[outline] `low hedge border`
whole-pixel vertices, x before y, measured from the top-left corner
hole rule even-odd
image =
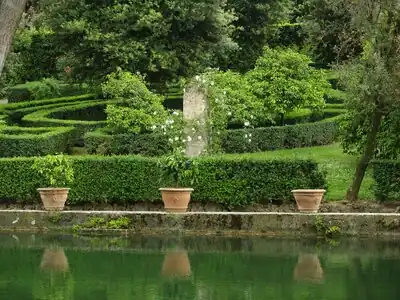
[[[376,160],[372,162],[374,185],[374,192],[375,196],[378,201],[399,200],[400,198],[400,161],[396,160]]]
[[[236,129],[228,130],[228,134],[223,141],[222,146],[225,153],[235,153],[258,152],[288,148],[308,147],[315,146],[332,144],[337,138],[338,121],[343,116],[339,114],[345,110],[334,109],[333,111],[327,110],[333,117],[329,118],[313,123],[306,123],[294,125],[269,127],[250,129]],[[139,154],[147,156],[157,156],[168,153],[171,149],[165,136],[161,136],[153,134],[139,135],[110,135],[103,128],[84,134],[84,144],[89,154],[115,154],[119,155],[132,154]]]
[[[0,156],[3,157],[30,156],[38,156],[63,152],[67,152],[70,140],[73,135],[75,129],[72,127],[63,127],[49,128],[51,127],[39,128],[9,127],[5,126],[5,127],[0,128]]]
[[[316,162],[308,160],[292,160],[236,159],[220,156],[197,158],[199,165],[199,177],[198,183],[194,185],[193,201],[219,203],[230,207],[292,199],[291,190],[297,188],[321,188],[326,187],[325,177],[319,170]],[[75,181],[70,187],[69,204],[81,205],[87,203],[113,203],[123,205],[139,202],[149,202],[160,201],[161,197],[158,189],[163,186],[170,186],[170,182],[159,182],[160,172],[157,159],[134,156],[86,156],[82,157],[72,157],[75,174]],[[0,199],[16,202],[30,203],[39,201],[38,194],[36,188],[44,186],[36,174],[31,168],[33,158],[16,158],[8,159],[2,158],[0,162]]]
[[[34,108],[37,110],[46,105],[55,104],[73,103],[75,102],[93,100],[96,98],[95,94],[86,94],[82,95],[69,97],[64,97],[48,99],[30,101],[28,102],[23,102],[7,104],[0,104],[0,113],[12,112],[13,111],[28,108]]]
[[[79,104],[60,107],[47,110],[40,110],[24,116],[22,119],[22,123],[24,126],[41,127],[52,126],[50,127],[59,126],[72,126],[78,129],[83,132],[93,130],[100,127],[104,127],[106,121],[95,121],[73,120],[68,120],[50,118],[52,117],[50,116],[58,113],[65,113],[69,111],[72,111],[85,108],[94,107],[100,105],[105,105],[111,103],[118,103],[114,100],[103,100],[99,101],[88,101],[79,103]]]
[[[9,103],[15,103],[35,100],[35,94],[37,90],[41,87],[46,85],[45,83],[38,81],[30,82],[24,84],[20,84],[12,87],[7,88],[7,98]],[[73,96],[81,94],[86,90],[77,84],[58,83],[60,89],[59,91],[59,95],[64,97],[69,96]]]

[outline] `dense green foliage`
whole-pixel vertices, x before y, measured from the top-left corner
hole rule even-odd
[[[149,91],[140,77],[124,71],[118,70],[119,71],[107,75],[107,81],[101,85],[103,93],[106,98],[115,99],[119,101],[118,105],[111,104],[107,105],[106,111],[107,117],[107,127],[115,133],[127,133],[136,134],[150,132],[155,126],[165,122],[167,114],[162,104],[163,98]]]
[[[148,76],[150,82],[162,82],[183,76],[193,75],[203,68],[215,63],[218,57],[236,48],[236,44],[230,38],[233,27],[229,25],[234,19],[233,14],[225,9],[225,0],[210,1],[206,0],[194,1],[186,0],[164,1],[160,0],[144,1],[122,1],[90,2],[82,0],[64,0],[43,2],[43,24],[51,29],[53,33],[54,46],[63,53],[57,63],[69,68],[71,77],[79,80],[100,79],[112,72],[119,66],[134,73],[139,72]]]
[[[74,128],[68,127],[61,127],[51,128],[53,127],[42,128],[6,127],[0,127],[0,156],[3,157],[30,156],[38,156],[62,152],[66,152],[74,134]]]
[[[48,155],[41,157],[36,157],[33,163],[32,168],[46,183],[46,187],[56,187],[54,188],[66,187],[73,182],[74,178],[74,173],[72,165],[70,159],[62,154],[57,154],[55,155]]]
[[[253,68],[258,57],[262,54],[264,46],[270,43],[271,39],[279,34],[280,27],[289,20],[290,14],[293,8],[293,0],[227,0],[227,9],[233,9],[237,18],[233,23],[235,27],[232,37],[234,41],[238,44],[239,50],[234,52],[222,60],[222,64],[235,70],[243,71],[247,71]]]
[[[308,107],[314,109],[320,109],[324,104],[324,96],[326,92],[330,87],[324,72],[313,68],[310,64],[311,62],[310,58],[304,55],[290,49],[282,50],[277,50],[266,47],[262,56],[257,60],[255,68],[247,74],[254,94],[259,98],[264,100],[264,104],[268,112],[279,114],[283,114],[299,108]]]
[[[207,202],[211,201],[229,206],[234,206],[290,199],[292,188],[320,188],[325,186],[325,180],[316,163],[312,161],[302,160],[266,160],[232,159],[221,157],[206,157],[197,159],[199,171],[198,181],[194,186],[193,201]],[[98,203],[117,203],[122,205],[142,201],[148,202],[160,201],[161,197],[158,190],[159,186],[170,186],[171,182],[160,181],[160,170],[157,164],[158,159],[121,156],[108,157],[88,156],[88,157],[73,157],[73,165],[75,180],[70,186],[71,190],[69,200],[69,204]],[[39,200],[35,189],[45,184],[31,168],[34,159],[24,158],[14,158],[12,159],[0,159],[0,198],[6,200],[19,201],[28,203]]]
[[[375,182],[374,187],[374,191],[376,199],[380,201],[391,200],[398,200],[400,193],[400,161],[394,160],[377,160],[372,162],[373,172],[373,177]]]

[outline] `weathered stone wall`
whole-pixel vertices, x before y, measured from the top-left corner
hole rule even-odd
[[[18,210],[0,210],[0,227],[2,231],[71,231],[78,228],[82,231],[95,231],[103,233],[108,231],[107,227],[87,228],[83,225],[90,217],[98,217],[107,221],[121,217],[127,217],[130,221],[128,229],[120,232],[127,233],[166,233],[211,234],[238,235],[307,235],[314,236],[321,233],[316,230],[316,224],[323,222],[328,229],[336,225],[340,230],[340,235],[361,236],[387,236],[400,237],[400,214],[366,213],[325,213],[313,214],[291,213],[217,213],[201,212],[178,214],[169,214],[161,212],[76,211],[51,212]]]
[[[198,156],[206,150],[208,137],[206,127],[206,123],[208,111],[208,100],[205,94],[197,86],[193,85],[188,87],[185,91],[183,101],[183,114],[184,118],[189,124],[185,129],[185,133],[187,137],[190,137],[187,143],[186,151],[186,155],[191,156]]]

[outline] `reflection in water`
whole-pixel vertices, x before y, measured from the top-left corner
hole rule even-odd
[[[322,283],[324,278],[324,272],[321,266],[319,258],[317,254],[311,254],[300,254],[298,258],[297,264],[294,270],[294,278],[299,281],[307,282],[312,283]]]
[[[336,247],[323,243],[316,245],[316,240],[294,239],[201,237],[163,237],[137,235],[119,239],[112,237],[98,237],[63,235],[37,235],[35,239],[28,235],[18,234],[18,242],[8,235],[0,235],[0,299],[25,300],[132,300],[259,300],[267,299],[282,300],[375,300],[379,299],[392,300],[400,299],[397,276],[400,272],[400,243],[388,241],[342,239]],[[298,280],[313,284],[297,284]]]
[[[161,273],[163,277],[170,278],[189,278],[191,274],[191,267],[189,258],[186,250],[174,250],[167,253],[164,259]]]
[[[42,270],[60,272],[67,272],[69,269],[68,260],[66,256],[63,248],[46,248],[44,251],[41,262],[40,267]]]

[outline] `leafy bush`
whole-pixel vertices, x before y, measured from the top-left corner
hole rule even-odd
[[[74,134],[74,128],[68,127],[59,127],[53,128],[49,127],[45,128],[35,128],[13,127],[9,127],[5,126],[5,127],[0,128],[0,156],[3,157],[30,156],[38,156],[63,152],[67,152],[71,138]]]
[[[236,206],[249,204],[292,199],[291,190],[295,188],[320,188],[325,187],[325,179],[315,162],[306,160],[291,160],[235,159],[230,157],[218,156],[197,158],[199,174],[198,181],[194,186],[193,201],[214,202],[229,206]],[[75,181],[70,185],[71,191],[68,201],[72,204],[97,203],[110,203],[125,204],[143,201],[149,202],[161,201],[161,196],[158,190],[159,186],[170,186],[171,182],[159,182],[161,171],[158,166],[158,159],[129,156],[119,156],[107,157],[87,156],[85,157],[72,157]],[[44,182],[31,167],[34,159],[28,158],[12,158],[10,159],[0,159],[0,199],[27,202],[38,201],[37,187],[43,186]]]
[[[153,126],[163,123],[166,118],[166,112],[162,104],[163,98],[149,91],[140,77],[124,71],[119,70],[108,75],[106,82],[102,84],[102,89],[103,93],[106,98],[116,99],[120,101],[119,105],[108,105],[106,109],[107,117],[107,127],[111,129],[114,133],[140,133],[151,132]]]
[[[163,177],[165,178],[173,184],[173,187],[184,187],[185,183],[191,186],[196,182],[198,169],[197,168],[197,161],[194,161],[190,158],[183,155],[181,151],[176,150],[171,154],[160,159],[159,163],[158,165],[161,171]]]
[[[60,153],[56,155],[47,155],[44,157],[39,157],[35,158],[32,167],[32,169],[38,173],[40,177],[43,177],[47,184],[46,187],[65,187],[69,184],[73,182],[74,176],[73,168],[69,159]]]
[[[372,162],[373,173],[373,177],[375,182],[374,187],[374,191],[376,199],[380,201],[393,200],[398,200],[400,195],[400,161],[396,160],[376,160]]]
[[[257,60],[255,68],[246,75],[256,96],[264,101],[267,111],[278,114],[283,114],[299,108],[307,108],[318,109],[324,106],[324,96],[326,92],[330,87],[324,71],[315,69],[309,65],[312,63],[310,58],[291,49],[273,49],[266,47],[262,56]]]

